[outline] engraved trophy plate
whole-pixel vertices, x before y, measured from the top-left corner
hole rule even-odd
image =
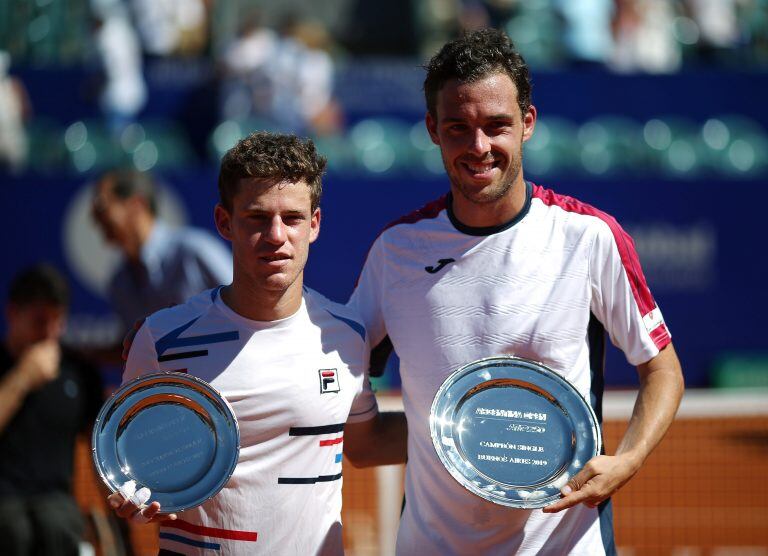
[[[593,457],[599,454],[601,446],[601,432],[594,411],[573,385],[556,372],[537,362],[511,356],[499,356],[479,360],[460,368],[447,378],[435,396],[430,413],[430,431],[434,446],[441,461],[453,477],[468,490],[489,501],[509,507],[529,509],[544,507],[560,498],[560,488]]]
[[[130,480],[136,481],[137,488],[146,487],[151,490],[151,500],[160,502],[162,513],[178,512],[200,505],[221,490],[233,472],[239,456],[239,429],[232,409],[224,398],[205,381],[182,373],[162,372],[140,377],[126,384],[116,391],[101,409],[95,424],[92,439],[93,459],[99,475],[113,492]]]

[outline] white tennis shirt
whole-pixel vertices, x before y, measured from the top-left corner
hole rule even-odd
[[[199,507],[180,513],[178,520],[164,523],[160,529],[160,547],[184,554],[221,554],[236,555],[271,554],[343,554],[340,512],[341,508],[343,424],[371,419],[378,410],[366,376],[368,360],[365,330],[353,311],[305,288],[300,309],[288,318],[270,322],[254,322],[235,313],[221,299],[218,289],[202,292],[184,304],[152,314],[140,328],[131,348],[124,373],[124,382],[146,373],[161,371],[182,371],[203,379],[223,394],[234,410],[239,425],[241,448],[235,471],[221,492]]]
[[[475,360],[501,354],[511,354],[539,361],[565,376],[592,405],[600,419],[603,384],[604,330],[634,366],[651,360],[671,339],[643,276],[633,242],[612,217],[574,199],[527,182],[525,207],[513,221],[495,228],[468,228],[452,217],[449,194],[387,227],[373,243],[349,305],[361,313],[373,347],[388,335],[400,359],[403,400],[408,422],[408,460],[406,476],[406,501],[398,535],[398,555],[448,554],[600,554],[612,551],[613,537],[609,506],[597,510],[582,505],[556,514],[507,508],[485,501],[466,490],[444,469],[431,443],[428,414],[437,389],[454,370]]]

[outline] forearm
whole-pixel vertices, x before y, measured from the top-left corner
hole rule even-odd
[[[684,387],[681,369],[672,345],[668,345],[659,355],[657,361],[637,367],[640,373],[640,389],[628,427],[616,451],[616,455],[624,457],[637,470],[663,438],[674,419],[682,396]]]
[[[627,430],[620,443],[614,456],[600,455],[589,460],[581,471],[571,478],[561,490],[564,497],[543,509],[544,513],[555,513],[582,503],[594,508],[611,496],[636,474],[645,460],[662,439],[674,419],[683,391],[683,380],[681,368],[671,343],[655,357],[646,363],[638,366],[641,386]]]
[[[352,464],[356,467],[367,467],[379,465],[401,464],[406,462],[407,454],[407,421],[403,412],[385,412],[379,414],[371,421],[359,424],[351,424],[345,427],[344,453]]]

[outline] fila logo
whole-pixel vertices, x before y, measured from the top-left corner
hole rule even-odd
[[[322,369],[318,370],[320,382],[320,394],[338,392],[340,391],[340,387],[337,374],[337,369]]]
[[[455,262],[455,259],[451,258],[443,258],[438,260],[438,264],[435,266],[429,266],[425,267],[426,271],[431,274],[435,274],[445,267],[449,263]]]

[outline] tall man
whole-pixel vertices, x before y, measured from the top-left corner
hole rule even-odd
[[[6,308],[7,334],[0,346],[0,555],[24,556],[41,554],[71,556],[78,555],[84,523],[72,493],[75,445],[79,433],[88,433],[103,399],[100,377],[97,371],[60,346],[68,309],[69,291],[65,280],[57,270],[47,265],[36,265],[18,273],[10,285]]]
[[[97,183],[92,202],[92,213],[106,241],[121,251],[123,259],[109,285],[108,292],[109,299],[125,330],[154,311],[177,304],[202,291],[231,281],[231,258],[224,244],[207,231],[189,227],[174,229],[165,224],[157,215],[157,188],[151,174],[130,170],[114,170],[104,174]],[[119,363],[121,348],[117,345],[99,356]]]
[[[405,503],[397,543],[398,554],[601,554],[614,552],[610,496],[635,474],[671,424],[683,391],[682,373],[665,324],[644,279],[632,241],[612,217],[588,205],[524,180],[522,146],[533,134],[537,116],[527,66],[503,32],[482,29],[446,44],[428,65],[424,87],[427,104],[426,124],[433,142],[440,147],[451,192],[389,226],[374,242],[349,305],[361,311],[373,347],[389,339],[400,358],[403,397],[409,432]],[[596,456],[562,490],[563,498],[542,510],[517,510],[495,505],[471,494],[446,472],[432,446],[429,430],[429,409],[440,384],[457,368],[481,358],[509,353],[543,362],[570,380],[601,415],[604,331],[638,369],[641,390],[628,428],[614,456]]]
[[[224,489],[207,503],[160,523],[161,554],[209,554],[211,549],[220,549],[223,554],[343,554],[340,520],[342,449],[348,429],[354,440],[376,431],[382,419],[365,375],[368,363],[367,334],[353,310],[332,302],[303,285],[303,271],[311,244],[319,236],[321,177],[326,163],[310,141],[303,142],[294,136],[255,133],[239,142],[222,159],[219,181],[220,202],[214,212],[217,229],[232,244],[234,277],[232,283],[192,297],[187,303],[152,314],[136,333],[125,367],[124,382],[150,371],[183,371],[208,381],[228,399],[239,422],[241,449],[237,467]],[[141,508],[116,493],[109,498],[118,515],[144,521],[161,518],[157,501]],[[364,456],[372,459],[382,454],[381,464],[401,461],[405,450],[402,431],[392,427],[394,442],[381,441]],[[190,339],[199,339],[199,345],[190,345]]]

